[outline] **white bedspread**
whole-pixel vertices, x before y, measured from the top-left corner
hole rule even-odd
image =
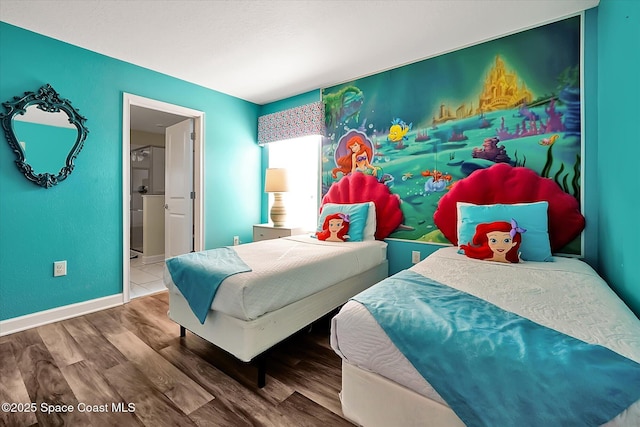
[[[244,262],[252,268],[251,272],[237,274],[227,278],[221,284],[212,303],[212,309],[243,320],[251,320],[315,293],[327,287],[371,268],[386,260],[386,243],[374,240],[370,241],[342,243],[320,241],[307,235],[289,237],[262,241],[232,247]],[[165,266],[164,283],[171,292],[179,293]]]
[[[457,253],[457,247],[442,248],[410,269],[415,272],[486,300],[502,308],[589,343],[602,345],[640,363],[640,321],[597,274],[594,270],[585,263],[576,259],[554,257],[554,262],[526,262],[518,264],[505,264],[474,260]],[[394,345],[365,307],[354,301],[349,301],[332,321],[331,344],[336,353],[351,364],[386,377],[433,400],[447,405]],[[640,401],[635,403],[610,425],[640,425]]]

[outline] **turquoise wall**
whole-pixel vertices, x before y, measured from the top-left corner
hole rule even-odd
[[[601,0],[597,12],[597,46],[598,67],[597,72],[597,113],[586,118],[597,122],[597,167],[593,172],[598,181],[597,190],[593,190],[599,214],[598,243],[598,258],[599,272],[635,312],[640,317],[640,252],[638,248],[640,240],[640,211],[638,204],[640,181],[637,162],[640,157],[640,145],[638,131],[640,88],[640,2],[621,0]]]
[[[33,33],[4,23],[0,23],[0,101],[5,102],[27,91],[35,91],[47,82],[87,118],[86,124],[90,131],[73,173],[63,182],[50,189],[41,188],[25,179],[14,164],[15,156],[5,141],[0,144],[0,285],[0,320],[7,319],[122,292],[123,257],[122,184],[122,99],[125,92],[205,112],[204,180],[205,248],[232,244],[234,234],[244,241],[251,241],[253,223],[260,221],[261,199],[261,150],[256,144],[258,105]],[[68,276],[53,278],[53,261],[68,260]]]

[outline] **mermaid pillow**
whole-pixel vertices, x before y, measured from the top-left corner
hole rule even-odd
[[[458,245],[469,244],[475,235],[477,226],[483,223],[490,223],[496,221],[504,221],[510,223],[510,219],[516,219],[519,227],[527,230],[527,235],[523,239],[520,248],[522,259],[526,261],[552,261],[552,257],[548,229],[548,202],[543,202],[507,204],[476,205],[471,203],[457,202],[457,216],[458,220],[457,229]]]
[[[515,218],[510,221],[495,221],[488,223],[482,223],[477,225],[471,242],[460,245],[460,249],[468,257],[476,259],[508,263],[518,263],[520,260],[520,246],[522,242],[522,236],[527,230],[519,226]]]
[[[316,232],[316,235],[319,240],[337,242],[344,242],[348,240],[349,236],[348,234],[350,226],[350,215],[343,213],[334,213],[326,216],[323,222],[321,230]]]
[[[340,240],[352,242],[359,242],[367,239],[365,232],[367,229],[367,221],[369,217],[370,201],[365,203],[341,204],[325,203],[322,208],[318,223],[317,232],[320,232],[326,229],[328,230],[329,224],[326,218],[331,215],[340,214],[346,215],[341,219],[348,224],[348,238]],[[375,207],[370,208],[376,213],[375,212]],[[322,240],[318,234],[316,234],[320,240]],[[375,221],[373,225],[375,231]],[[334,226],[336,223],[334,218],[334,220]]]

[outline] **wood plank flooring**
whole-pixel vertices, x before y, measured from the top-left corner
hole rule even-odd
[[[338,395],[341,387],[341,361],[329,346],[329,316],[316,322],[311,329],[297,334],[275,347],[267,356],[267,384],[262,390],[256,387],[257,367],[243,363],[188,331],[185,338],[179,338],[179,327],[167,317],[168,296],[165,292],[136,299],[125,305],[21,332],[0,338],[0,401],[21,405],[35,403],[36,411],[0,412],[0,426],[315,426],[352,426],[343,416]]]

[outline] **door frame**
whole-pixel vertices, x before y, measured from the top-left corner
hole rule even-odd
[[[183,116],[194,120],[194,152],[193,177],[195,197],[193,209],[194,241],[194,250],[199,251],[204,249],[203,203],[204,185],[204,112],[168,103],[123,92],[123,112],[122,121],[123,125],[122,178],[123,184],[122,191],[123,225],[122,264],[123,268],[122,283],[123,304],[130,300],[130,184],[131,180],[130,171],[130,150],[131,146],[130,135],[130,106],[137,106]]]

